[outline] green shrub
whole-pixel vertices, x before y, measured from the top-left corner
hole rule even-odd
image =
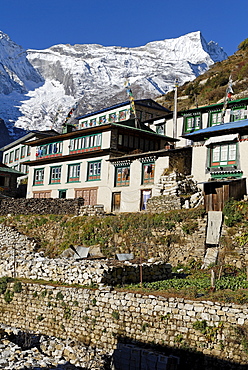
[[[248,38],[245,39],[245,40],[241,42],[238,46],[238,50],[244,50],[248,48]]]
[[[64,296],[61,292],[58,292],[56,296],[56,300],[63,300]]]
[[[226,202],[223,209],[223,213],[225,221],[225,224],[229,227],[235,226],[238,223],[243,220],[243,216],[240,206],[239,208],[239,203],[233,199],[230,199],[230,200]]]
[[[113,311],[112,313],[112,317],[117,320],[119,319],[119,312],[117,311]]]
[[[12,291],[8,289],[5,293],[4,296],[4,300],[8,303],[10,303],[11,302],[13,298],[14,292],[12,292]]]
[[[22,286],[21,282],[18,281],[14,283],[13,288],[14,293],[20,293],[22,290]]]

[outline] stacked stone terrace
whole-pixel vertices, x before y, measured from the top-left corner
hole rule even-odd
[[[7,276],[14,276],[19,278],[40,279],[50,281],[56,281],[69,284],[80,284],[84,285],[99,284],[112,285],[128,283],[135,283],[140,281],[140,268],[138,264],[134,264],[128,261],[123,263],[112,260],[96,260],[65,258],[50,259],[44,257],[43,253],[36,253],[37,247],[35,242],[22,235],[9,227],[0,224],[0,277]],[[171,277],[171,265],[163,262],[158,262],[154,263],[144,263],[142,267],[144,281],[154,281],[163,279],[167,279]]]

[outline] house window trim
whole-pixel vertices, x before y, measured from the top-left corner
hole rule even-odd
[[[14,159],[14,151],[11,151],[10,154],[9,159],[9,163],[13,163]]]
[[[208,127],[212,127],[218,125],[222,123],[222,111],[220,110],[215,110],[217,111],[213,111],[209,113],[209,123]],[[213,123],[213,115],[216,115],[217,116],[217,120],[219,119],[218,116],[220,113],[220,121],[219,121],[215,123]]]
[[[198,114],[195,114],[184,116],[184,133],[187,133],[196,131],[200,129],[201,129],[202,125],[202,117],[201,113],[196,113]],[[188,121],[189,119],[193,119],[194,120],[193,125],[192,127],[188,127]],[[199,116],[200,119],[199,126],[196,126],[196,120]]]
[[[79,163],[69,164],[68,163],[67,174],[67,183],[76,183],[80,182],[81,170],[81,164],[82,162]],[[75,166],[79,166],[79,169],[75,170],[78,172],[78,176],[75,177],[71,176],[70,177],[70,172],[72,167],[77,167]]]
[[[236,142],[226,142],[222,144],[211,145],[211,147],[209,149],[209,167],[211,168],[226,167],[235,166],[237,165],[238,153],[238,143]],[[219,148],[219,160],[217,161],[213,161],[214,152],[214,148]],[[229,159],[230,155],[230,146],[235,146],[235,159]],[[225,148],[223,147],[227,147],[227,155],[226,153],[227,158],[226,160],[222,160],[221,162],[221,156],[223,152],[222,148]]]
[[[22,159],[26,157],[26,146],[22,146],[21,148],[20,155],[21,160]]]
[[[62,173],[61,168],[62,170],[62,165],[58,165],[60,166],[51,166],[50,168],[50,172],[49,185],[51,185],[60,184],[61,182],[61,177]],[[58,169],[60,170],[59,173],[59,177],[53,179],[52,174],[53,176],[53,171],[54,169]]]
[[[87,165],[87,181],[97,181],[101,180],[102,161],[103,160],[98,160],[94,161],[89,161]],[[97,174],[90,175],[90,166],[96,164],[100,165],[100,168],[101,169],[97,168]]]
[[[150,161],[148,162],[143,162],[142,165],[142,174],[141,185],[146,185],[150,184],[148,185],[154,184],[154,179],[155,167],[155,163],[154,161]],[[145,176],[145,167],[151,165],[152,165],[152,176],[153,177],[149,176],[146,181]]]
[[[43,167],[44,168],[40,168],[34,169],[33,185],[34,186],[39,186],[44,185],[44,180],[45,168]],[[36,173],[38,173],[38,171],[42,171],[43,173],[42,179],[40,180],[36,180]]]
[[[234,107],[231,109],[230,118],[230,122],[234,122],[244,120],[248,118],[247,109],[248,108],[244,105],[245,106]],[[237,119],[233,119],[234,117],[232,113],[234,111],[241,111],[243,110],[244,112],[244,117],[242,118]]]
[[[130,164],[125,164],[127,165],[117,166],[115,168],[115,187],[126,187],[130,185]],[[129,177],[125,180],[123,180],[123,176],[124,174],[125,173],[121,174],[121,181],[118,181],[118,170],[120,170],[120,169],[124,170],[124,172],[126,168],[128,171],[127,175],[125,175]]]
[[[82,153],[83,152],[93,151],[101,149],[102,138],[102,134],[100,133],[96,133],[98,134],[88,135],[76,138],[70,140],[70,154]]]
[[[36,148],[36,157],[41,158],[46,158],[57,157],[62,155],[63,147],[63,141],[56,141],[58,142],[54,142],[42,145]],[[56,151],[54,151],[55,146],[56,144]],[[49,149],[52,147],[52,150]],[[45,155],[44,153],[45,151]]]

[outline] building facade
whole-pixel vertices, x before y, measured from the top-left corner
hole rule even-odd
[[[78,118],[78,123],[75,130],[63,134],[30,142],[31,153],[29,167],[27,197],[44,198],[83,198],[85,205],[103,204],[106,212],[116,211],[125,212],[132,212],[145,209],[147,199],[153,194],[156,182],[162,174],[163,170],[169,166],[169,162],[163,154],[158,155],[160,150],[165,151],[165,147],[173,147],[175,140],[155,132],[134,117],[130,118],[130,112],[126,114],[125,119],[122,120],[123,108],[131,106],[125,103],[102,111]],[[149,100],[139,102],[138,106],[143,104],[147,112],[151,111],[160,114],[166,110]],[[99,120],[104,112],[111,116],[116,108],[115,122],[105,122]],[[129,158],[123,158],[128,154],[134,154]]]

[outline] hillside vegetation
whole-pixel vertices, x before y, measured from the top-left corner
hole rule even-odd
[[[47,256],[52,258],[58,256],[71,245],[98,246],[105,257],[114,258],[116,253],[128,253],[133,252],[138,262],[145,261],[156,254],[157,245],[163,246],[164,257],[166,261],[166,251],[170,251],[175,243],[180,243],[180,249],[184,248],[184,240],[181,235],[186,236],[197,231],[198,224],[197,220],[205,216],[205,210],[200,207],[196,209],[184,210],[177,210],[159,214],[137,213],[114,215],[107,215],[102,217],[84,216],[32,215],[22,215],[6,217],[1,217],[0,221],[6,225],[14,228],[38,242],[39,250],[43,250]],[[222,257],[216,265],[211,265],[206,269],[201,269],[203,261],[194,259],[188,260],[187,264],[179,264],[173,267],[174,275],[173,279],[161,281],[119,287],[118,289],[169,296],[186,297],[192,299],[206,299],[216,301],[233,302],[248,304],[248,287],[247,272],[245,268],[239,268],[235,265],[224,264]],[[226,203],[223,213],[226,226],[226,232],[221,241],[222,253],[230,253],[234,255],[236,247],[247,248],[248,242],[248,202],[231,200]],[[211,278],[212,271],[214,271],[216,279],[214,286],[212,285]]]
[[[77,217],[67,215],[63,216],[55,215],[22,215],[0,218],[5,225],[13,227],[22,233],[36,240],[41,248],[49,258],[58,256],[72,244],[74,246],[80,245],[87,246],[99,246],[104,256],[114,258],[116,253],[129,253],[133,252],[135,256],[140,256],[140,245],[142,242],[145,246],[146,252],[144,257],[148,258],[156,255],[156,245],[162,246],[164,250],[169,247],[172,243],[180,241],[183,245],[183,240],[179,234],[183,233],[186,235],[196,231],[198,226],[197,219],[205,214],[205,210],[201,207],[197,209],[173,211],[159,214],[139,213],[131,213],[116,215],[107,215],[102,217],[92,216],[81,216]],[[169,231],[169,234],[165,234],[164,231]],[[177,227],[179,232],[175,232]]]
[[[186,83],[182,86],[178,88],[178,110],[189,109],[212,104],[220,102],[224,100],[225,94],[230,74],[233,81],[233,90],[234,92],[233,99],[248,97],[248,38],[238,45],[238,51],[227,59],[221,62],[215,63],[208,71],[201,75],[191,82]],[[162,105],[172,110],[173,110],[174,100],[174,90],[157,98],[156,101]]]

